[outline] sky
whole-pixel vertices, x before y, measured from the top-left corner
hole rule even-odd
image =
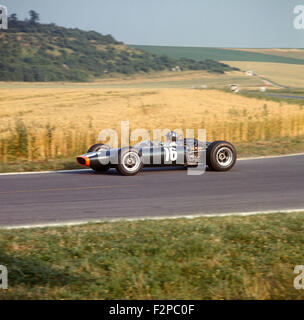
[[[86,0],[0,0],[0,4],[5,5],[9,14],[16,12],[20,20],[28,17],[28,11],[32,9],[38,12],[42,23],[49,23],[53,22],[61,26],[97,31],[103,34],[111,34],[118,40],[128,44],[181,46],[226,47],[237,47],[266,48],[270,47],[289,48],[304,48],[304,29],[298,30],[294,28],[294,19],[298,16],[294,12],[294,8],[298,5],[304,5],[304,0]]]

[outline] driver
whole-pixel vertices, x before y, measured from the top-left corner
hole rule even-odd
[[[171,131],[167,133],[165,137],[166,137],[165,144],[165,145],[170,146],[176,146],[177,144],[177,133],[173,131]]]

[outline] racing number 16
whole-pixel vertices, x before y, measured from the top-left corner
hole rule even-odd
[[[177,152],[175,147],[166,147],[164,148],[165,150],[165,160],[166,162],[171,161],[176,161],[177,159]]]

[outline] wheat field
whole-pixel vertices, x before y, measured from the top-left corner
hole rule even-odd
[[[224,62],[234,67],[240,68],[242,70],[252,70],[260,76],[275,82],[280,85],[288,87],[300,88],[304,88],[304,76],[303,78],[304,70],[304,65],[294,64],[277,63],[263,62],[241,61],[226,61]]]
[[[282,137],[299,137],[304,135],[304,111],[302,106],[259,100],[242,96],[237,94],[214,90],[174,89],[103,89],[85,88],[71,89],[59,88],[21,89],[0,89],[0,162],[5,163],[21,159],[32,161],[36,160],[57,159],[61,157],[69,157],[85,152],[90,145],[97,142],[99,130],[110,128],[120,130],[121,121],[130,121],[130,129],[145,128],[151,131],[156,128],[173,130],[177,128],[186,129],[206,128],[208,141],[223,139],[236,143],[241,142],[267,141]]]

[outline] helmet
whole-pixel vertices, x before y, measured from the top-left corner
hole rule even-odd
[[[177,140],[177,133],[173,131],[171,131],[166,134],[166,139],[168,143],[171,142],[176,142]]]

